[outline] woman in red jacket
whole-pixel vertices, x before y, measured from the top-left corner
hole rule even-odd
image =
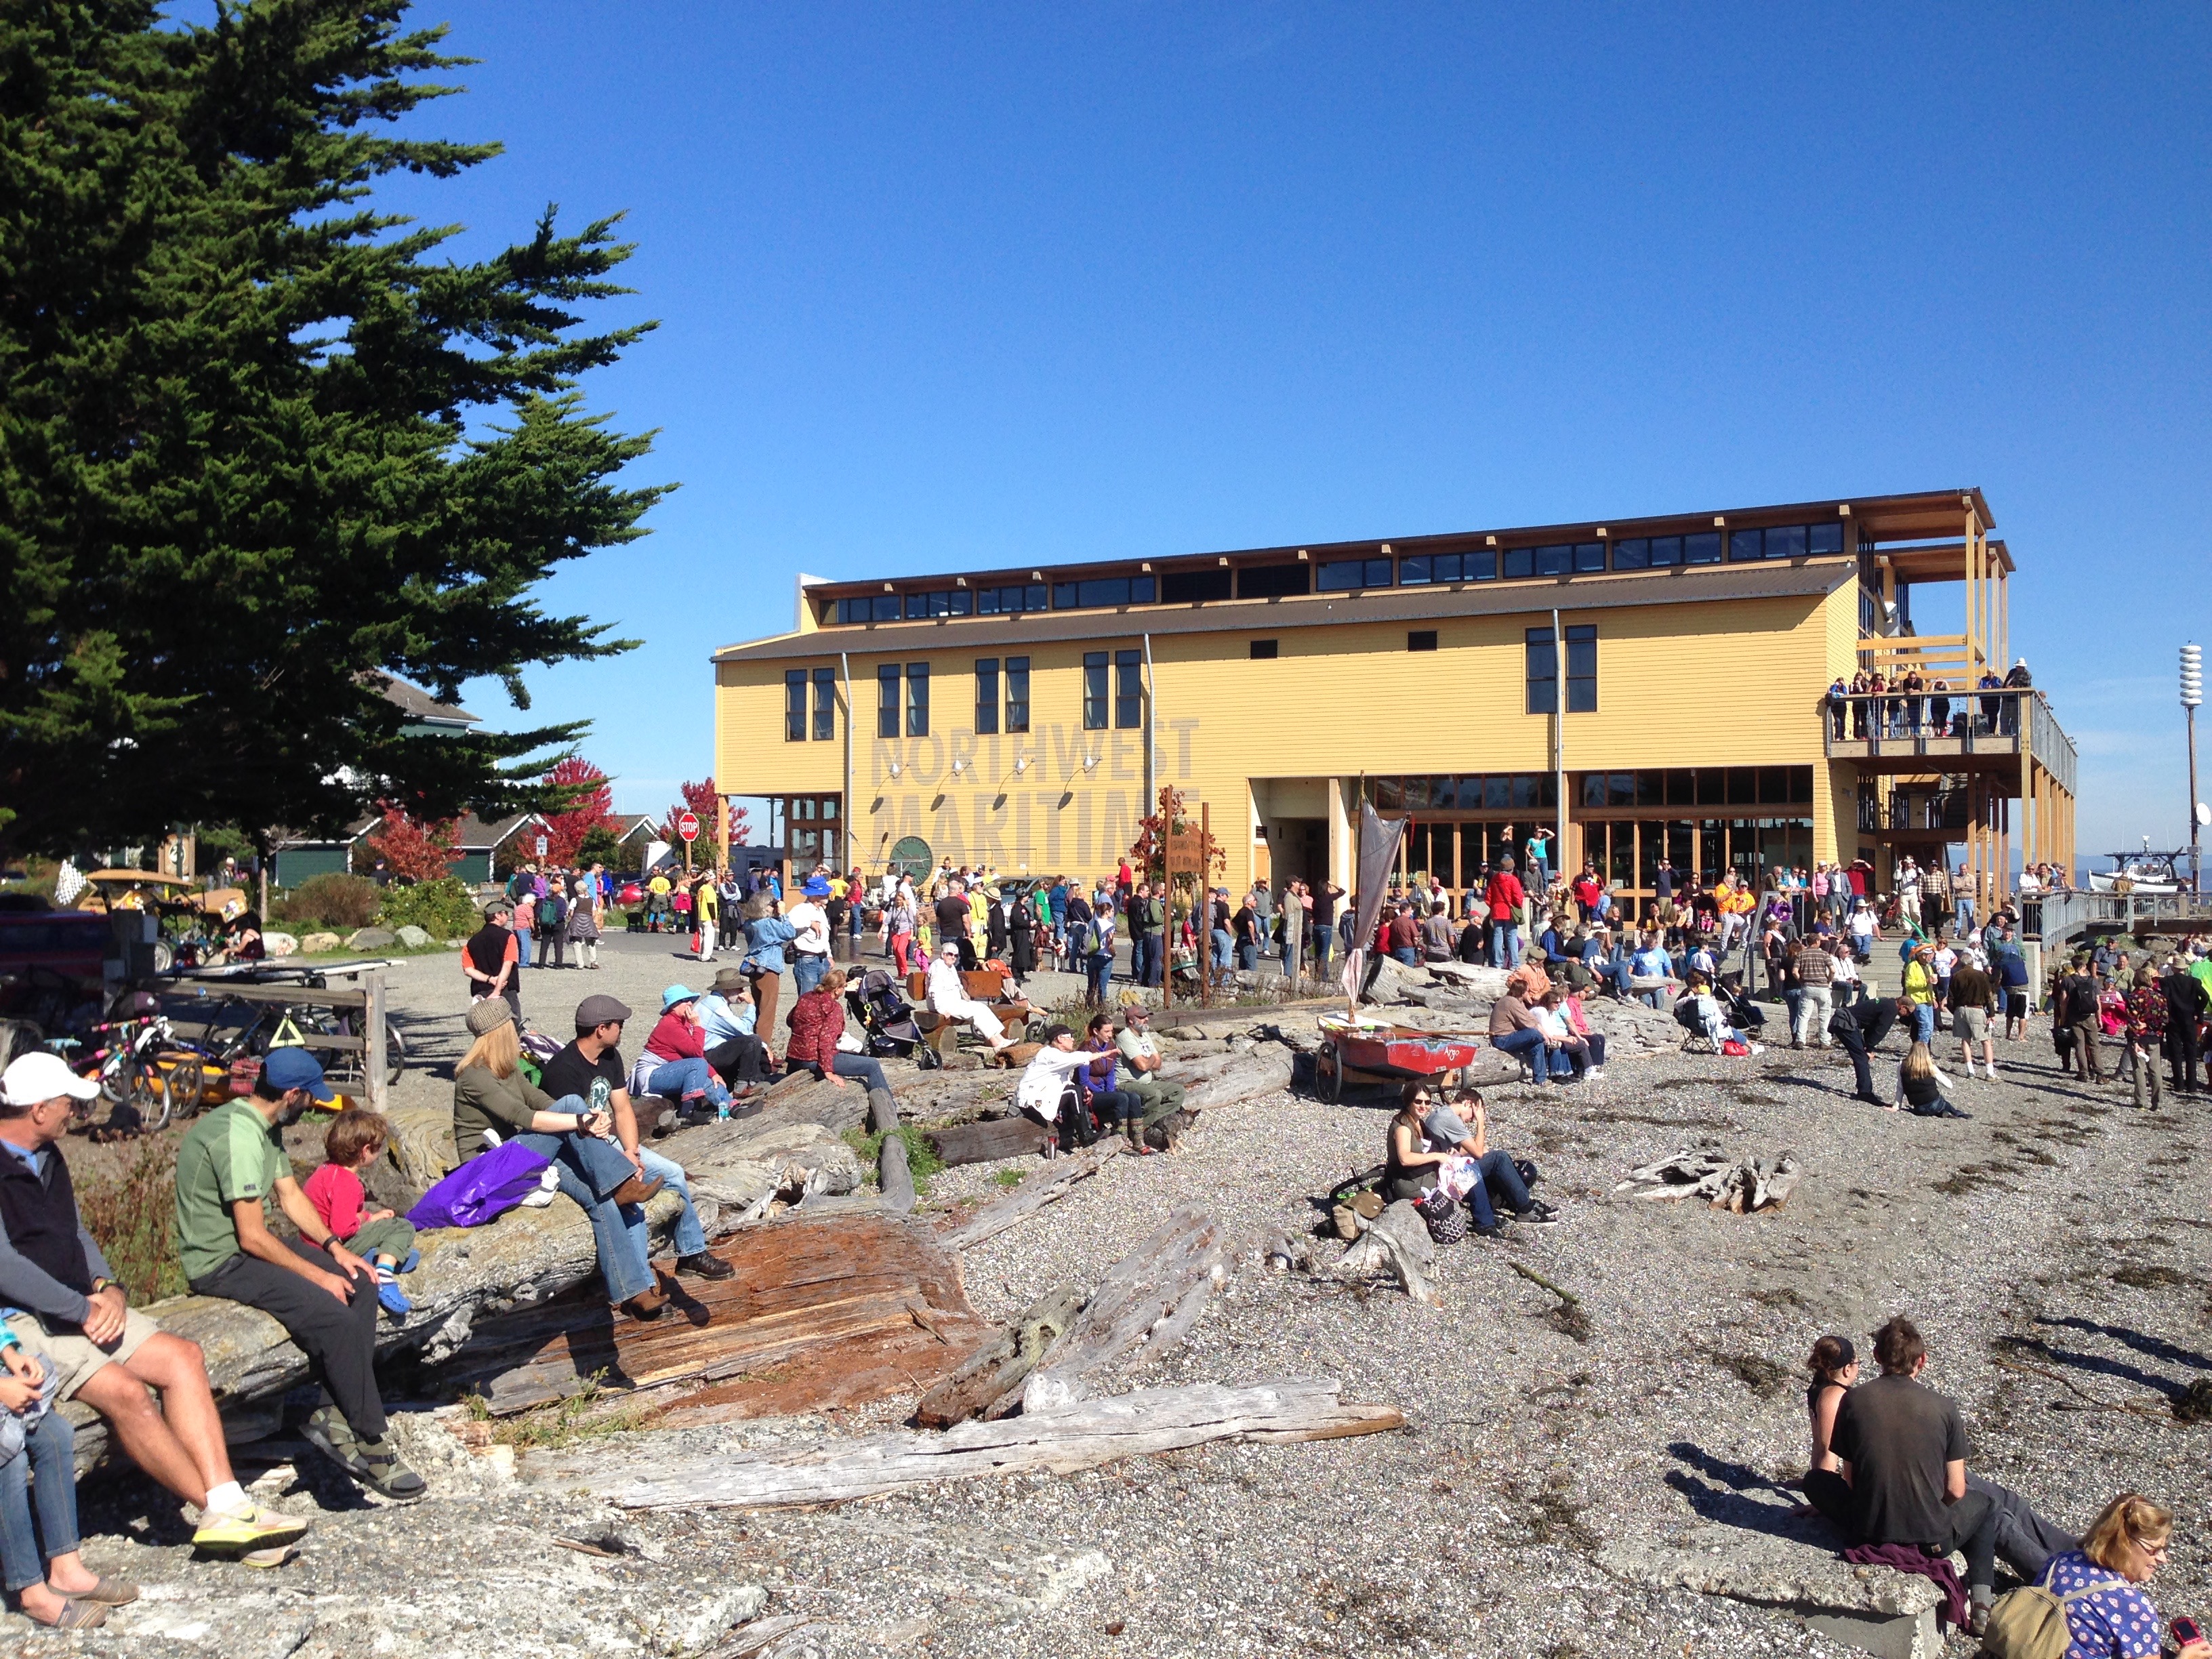
[[[726,1116],[732,1098],[729,1091],[704,1057],[703,1030],[698,1023],[697,994],[678,984],[665,990],[662,1014],[648,1036],[631,1076],[631,1093],[655,1096],[677,1102],[679,1113],[687,1115]]]
[[[791,1035],[785,1060],[790,1072],[809,1071],[819,1080],[860,1079],[870,1091],[890,1088],[879,1060],[863,1054],[841,1051],[837,1045],[846,1029],[846,1011],[842,999],[847,978],[842,969],[831,969],[814,988],[797,997],[786,1020]]]

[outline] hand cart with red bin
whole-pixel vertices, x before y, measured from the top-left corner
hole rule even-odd
[[[1339,1015],[1324,1015],[1320,1018],[1321,1041],[1316,1061],[1316,1088],[1322,1099],[1340,1101],[1346,1085],[1388,1085],[1420,1078],[1435,1078],[1443,1086],[1460,1082],[1459,1073],[1472,1064],[1481,1046],[1480,1039],[1470,1034],[1441,1033]]]

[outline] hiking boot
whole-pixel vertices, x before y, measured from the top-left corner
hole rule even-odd
[[[301,1429],[303,1438],[343,1468],[347,1467],[358,1443],[354,1431],[334,1405],[318,1407]]]
[[[683,1275],[714,1280],[726,1279],[735,1276],[736,1270],[729,1263],[705,1251],[697,1254],[680,1256],[677,1262],[677,1271]]]
[[[642,1204],[659,1191],[665,1183],[658,1176],[648,1179],[641,1175],[634,1175],[627,1179],[609,1195],[610,1200],[619,1205]]]
[[[668,1299],[666,1295],[656,1285],[622,1302],[619,1310],[639,1322],[649,1322],[661,1316]]]
[[[241,1509],[222,1514],[204,1513],[191,1539],[194,1547],[204,1550],[250,1552],[290,1544],[306,1534],[310,1527],[307,1522],[249,1504]]]
[[[383,1496],[404,1503],[422,1497],[428,1489],[423,1479],[404,1462],[388,1433],[374,1441],[357,1441],[348,1469],[358,1481]]]

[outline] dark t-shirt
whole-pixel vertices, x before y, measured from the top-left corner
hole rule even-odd
[[[1315,927],[1326,927],[1334,920],[1336,898],[1325,888],[1313,893],[1310,902],[1312,918]]]
[[[584,1057],[573,1040],[544,1064],[541,1085],[545,1093],[557,1102],[572,1096],[580,1097],[592,1110],[607,1107],[612,1092],[627,1087],[628,1073],[617,1049],[608,1049],[595,1064]]]
[[[948,895],[936,902],[934,911],[938,921],[940,937],[967,937],[970,909],[969,901],[963,896]]]
[[[1862,1542],[1939,1544],[1950,1536],[1948,1507],[1944,1501],[1945,1464],[1968,1458],[1972,1449],[1956,1406],[1950,1399],[1905,1376],[1887,1376],[1849,1390],[1839,1405],[1832,1441],[1833,1452],[1850,1466],[1856,1534]]]

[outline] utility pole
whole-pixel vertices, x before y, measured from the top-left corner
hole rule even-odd
[[[2179,694],[2187,724],[2191,868],[2191,891],[2193,898],[2201,893],[2200,860],[2201,810],[2198,804],[2195,723],[2196,711],[2202,702],[2203,683],[2201,647],[2191,641],[2180,647]]]

